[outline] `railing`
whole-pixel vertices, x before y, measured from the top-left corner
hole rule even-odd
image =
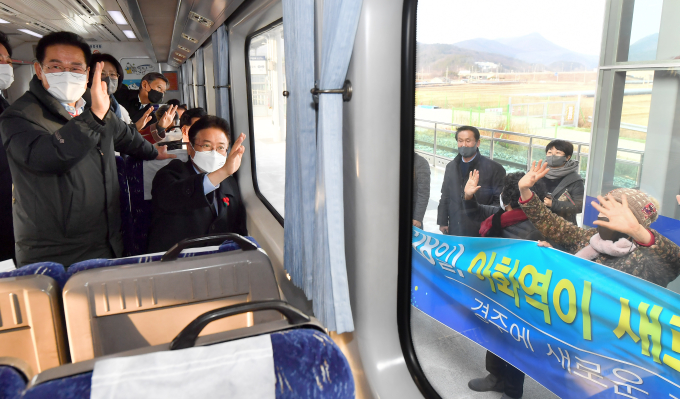
[[[523,133],[487,128],[478,127],[482,135],[482,139],[489,140],[490,144],[489,153],[489,158],[494,160],[494,148],[496,143],[505,143],[527,147],[527,151],[526,156],[527,160],[526,165],[515,162],[502,159],[496,159],[496,161],[504,165],[520,169],[525,166],[527,171],[531,166],[533,159],[534,149],[539,148],[542,153],[546,147],[533,144],[535,140],[542,140],[551,141],[556,137],[539,136]],[[436,166],[437,158],[444,163],[450,162],[453,158],[437,153],[438,145],[437,137],[439,132],[445,132],[449,135],[453,134],[456,130],[446,129],[438,129],[439,126],[447,126],[456,128],[464,125],[460,124],[446,123],[420,119],[415,119],[417,127],[425,128],[434,131],[434,139],[432,143],[415,140],[422,145],[432,145],[433,151],[431,153],[415,149],[421,154],[434,157]],[[637,167],[637,171],[634,184],[635,188],[639,187],[644,151],[622,148],[618,148],[618,152],[639,155],[640,158],[639,162],[625,159],[617,158],[617,163],[633,165]],[[590,143],[569,140],[576,148],[572,157],[576,160],[580,161],[584,158],[589,159],[589,153],[582,152],[583,147],[590,147]],[[520,141],[510,140],[506,138],[495,137],[496,133],[529,138],[529,143]],[[417,126],[418,122],[422,123],[433,124],[435,127],[425,126]],[[484,135],[483,132],[489,132],[491,135]],[[452,152],[457,151],[457,148],[451,148]]]

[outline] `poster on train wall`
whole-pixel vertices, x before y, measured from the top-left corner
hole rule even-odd
[[[124,76],[123,80],[123,84],[127,85],[128,88],[132,90],[139,90],[143,76],[150,72],[159,72],[158,68],[158,64],[156,64],[149,58],[144,57],[142,58],[121,58],[120,63],[123,69]]]
[[[551,248],[540,248],[535,242],[496,238],[479,238],[448,236],[430,233],[413,228],[411,305],[501,357],[562,398],[657,398],[680,399],[680,295],[636,277]]]

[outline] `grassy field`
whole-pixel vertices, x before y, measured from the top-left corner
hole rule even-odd
[[[576,81],[564,82],[547,81],[500,84],[454,84],[443,86],[433,86],[417,87],[416,94],[416,105],[432,105],[444,108],[468,109],[473,111],[482,112],[488,108],[502,108],[507,112],[509,101],[513,104],[576,101],[578,97],[538,96],[531,94],[538,94],[579,91],[596,91],[596,85],[594,81],[584,83]],[[651,95],[633,95],[624,97],[622,113],[622,122],[646,126],[648,122]],[[590,131],[594,107],[594,97],[581,96],[578,127]],[[646,138],[646,133],[621,128],[621,137],[643,142]],[[512,123],[510,130],[522,133],[531,133],[530,128],[521,124]],[[548,112],[552,114],[561,113],[562,104],[551,104]],[[628,87],[637,89],[651,88],[651,84],[635,84]],[[531,114],[542,113],[542,105],[532,106]],[[497,122],[492,126],[481,126],[481,127],[505,129],[506,125],[500,126]],[[513,116],[517,113],[518,109],[514,109]],[[468,123],[463,121],[455,123]]]

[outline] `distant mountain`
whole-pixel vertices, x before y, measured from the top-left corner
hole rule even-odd
[[[597,67],[599,57],[590,55],[580,54],[557,45],[551,42],[538,33],[532,33],[524,36],[511,38],[505,38],[493,40],[478,38],[455,43],[454,46],[476,51],[487,52],[493,53],[516,59],[533,64],[538,64],[549,65],[557,62],[564,63],[578,63],[584,65],[589,69]]]
[[[475,38],[477,39],[472,39],[455,43],[454,46],[465,49],[470,50],[484,52],[506,56],[512,58],[516,58],[515,55],[520,51],[509,46],[503,44],[497,41],[481,38]]]
[[[630,45],[629,50],[628,61],[642,61],[655,60],[656,58],[659,35],[660,34],[657,33],[644,37],[641,39]]]
[[[476,51],[458,47],[450,44],[433,44],[417,43],[417,66],[418,72],[430,72],[437,76],[444,76],[447,67],[450,73],[449,77],[453,77],[461,69],[472,69],[476,62],[491,62],[502,65],[499,72],[520,71],[524,70],[529,71],[532,66],[528,63],[506,56],[489,52]]]

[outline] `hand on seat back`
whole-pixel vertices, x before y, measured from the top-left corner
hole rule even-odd
[[[92,86],[90,91],[92,104],[91,107],[91,112],[100,119],[104,119],[110,107],[110,100],[106,82],[101,82],[101,74],[104,66],[104,62],[98,62],[95,67],[95,73],[94,71]]]
[[[168,154],[167,151],[167,147],[166,145],[162,145],[154,144],[158,152],[158,156],[157,156],[156,160],[160,160],[176,158],[176,154]]]

